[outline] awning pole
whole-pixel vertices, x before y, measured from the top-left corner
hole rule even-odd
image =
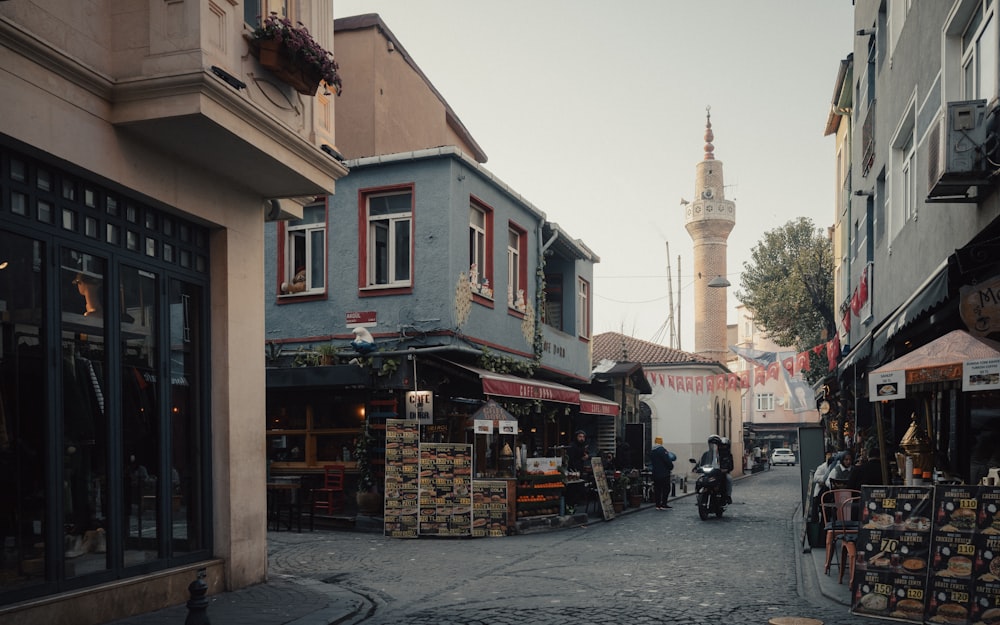
[[[882,472],[883,484],[890,484],[888,477],[888,464],[890,456],[887,448],[885,444],[885,439],[883,425],[883,406],[886,402],[882,401],[876,404],[876,418],[877,434],[880,452],[882,455],[881,468]]]

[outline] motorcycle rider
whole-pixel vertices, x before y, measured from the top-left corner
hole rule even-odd
[[[734,467],[734,462],[731,450],[730,439],[713,434],[707,440],[709,447],[702,455],[698,466],[710,466],[721,469],[725,475],[726,481],[726,503],[731,505],[732,501],[731,497],[732,491],[733,481],[731,473]]]

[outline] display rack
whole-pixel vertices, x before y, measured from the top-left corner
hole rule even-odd
[[[562,514],[564,507],[565,482],[561,473],[554,474],[522,474],[518,479],[516,506],[517,510],[516,515],[518,519],[541,516],[553,516]]]

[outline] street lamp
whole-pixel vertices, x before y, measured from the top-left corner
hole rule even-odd
[[[731,283],[724,277],[720,275],[710,280],[707,286],[711,288],[726,288],[731,286]]]

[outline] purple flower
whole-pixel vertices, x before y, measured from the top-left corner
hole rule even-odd
[[[271,12],[253,32],[253,40],[279,40],[289,55],[320,75],[326,84],[334,89],[338,96],[342,93],[342,82],[338,72],[339,66],[334,59],[333,54],[323,48],[310,34],[303,24],[293,25],[291,21]]]

